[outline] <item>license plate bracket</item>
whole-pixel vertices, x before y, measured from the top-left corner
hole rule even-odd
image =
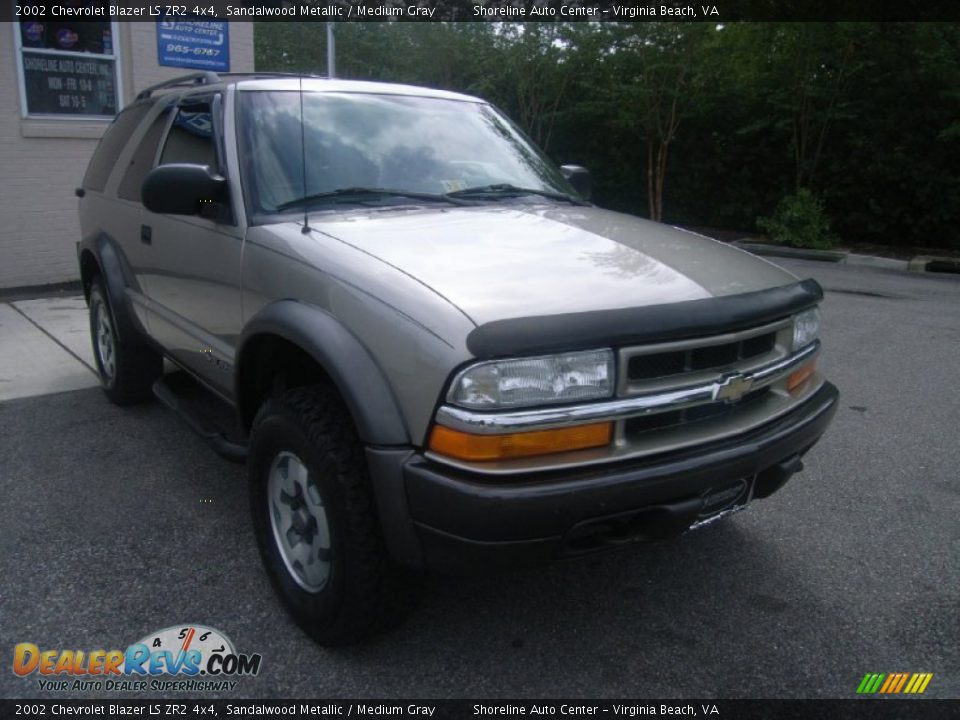
[[[752,500],[755,481],[755,475],[718,488],[712,488],[703,494],[703,509],[695,522],[690,525],[687,532],[702,528],[720,519],[745,509]]]

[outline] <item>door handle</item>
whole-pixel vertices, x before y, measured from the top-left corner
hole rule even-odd
[[[140,232],[140,236],[141,242],[148,245],[152,244],[152,230],[151,226],[145,225],[141,225]]]

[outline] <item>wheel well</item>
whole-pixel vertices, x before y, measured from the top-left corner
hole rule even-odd
[[[335,386],[328,373],[311,355],[294,343],[275,335],[263,334],[250,339],[245,346],[238,368],[238,402],[241,421],[245,432],[249,431],[258,409],[269,396],[291,388],[312,385]]]
[[[94,278],[101,273],[99,265],[93,252],[85,249],[80,256],[80,267],[82,287],[85,299],[89,300],[89,297],[92,284]]]

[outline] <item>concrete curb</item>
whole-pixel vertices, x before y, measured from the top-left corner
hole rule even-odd
[[[917,272],[928,272],[960,274],[960,258],[921,255],[914,257],[908,264],[908,269]]]
[[[818,261],[840,263],[844,262],[848,253],[841,251],[818,250],[801,248],[796,248],[759,243],[748,241],[733,241],[731,244],[755,254],[766,256],[813,260]]]
[[[882,268],[900,270],[908,270],[909,261],[905,260],[849,253],[845,260],[845,264],[865,266]]]
[[[960,258],[923,255],[906,260],[859,254],[846,251],[832,251],[785,247],[756,242],[734,240],[730,244],[760,256],[800,259],[914,272],[955,273],[960,275]]]
[[[48,298],[59,296],[73,296],[82,294],[82,286],[80,280],[78,280],[42,285],[18,286],[6,288],[0,288],[0,303],[34,299]]]

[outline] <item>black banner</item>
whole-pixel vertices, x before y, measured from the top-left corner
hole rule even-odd
[[[960,3],[950,0],[769,0],[604,0],[597,2],[586,0],[192,0],[182,4],[156,3],[149,0],[118,0],[109,4],[71,0],[16,0],[13,4],[0,1],[0,20],[53,22],[65,19],[84,21],[101,20],[153,22],[161,18],[176,19],[259,21],[494,21],[553,22],[616,21],[633,22],[674,21],[716,22],[751,21],[960,21]]]
[[[218,718],[227,717],[262,718],[426,718],[438,720],[453,718],[637,718],[653,717],[700,718],[724,720],[826,720],[835,718],[857,720],[928,720],[960,717],[960,700],[877,700],[873,699],[831,700],[494,700],[212,700],[199,698],[167,700],[0,700],[0,718],[57,716],[86,717]]]

